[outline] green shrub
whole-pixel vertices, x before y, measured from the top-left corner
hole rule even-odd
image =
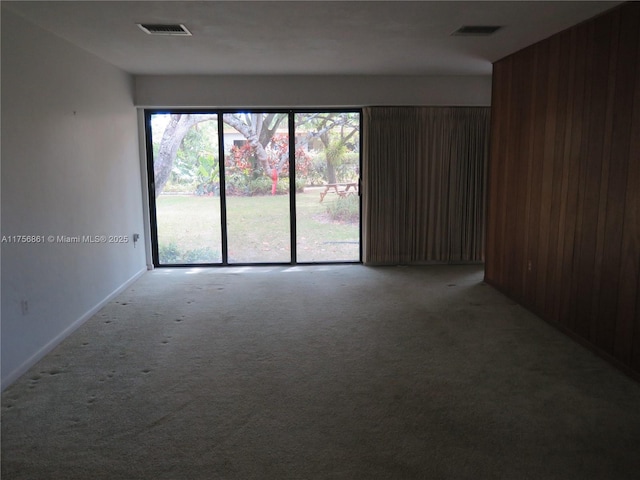
[[[220,195],[219,187],[219,183],[200,183],[195,188],[195,195],[202,196],[206,195],[210,196],[212,195],[216,197]]]
[[[289,192],[289,179],[290,178],[286,177],[284,178],[280,178],[278,181],[276,190],[276,194],[281,195],[288,194]]]
[[[215,263],[220,261],[220,257],[213,249],[206,247],[200,248],[186,251],[182,256],[181,263],[189,264],[192,263]]]
[[[232,196],[235,195],[244,196],[249,195],[250,191],[250,181],[248,176],[243,174],[237,173],[232,173],[225,177],[225,185],[226,189],[225,193]]]
[[[168,244],[159,245],[159,260],[161,264],[181,264],[204,263],[215,263],[220,261],[219,252],[207,247],[190,250],[182,252],[176,244],[172,242]]]
[[[249,182],[249,188],[251,195],[265,195],[271,193],[272,185],[272,180],[265,176],[260,176],[260,177],[253,179]]]
[[[180,263],[180,259],[181,255],[178,247],[174,242],[167,244],[162,244],[158,246],[159,254],[159,261],[163,264],[167,264]]]
[[[342,197],[338,197],[335,201],[329,202],[326,205],[327,212],[332,220],[337,221],[353,223],[359,221],[360,211],[360,206],[359,197],[353,194]]]

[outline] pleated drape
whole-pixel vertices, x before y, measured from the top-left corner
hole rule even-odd
[[[483,262],[484,257],[486,163],[488,155],[490,109],[486,107],[368,107],[363,111],[363,260],[365,264],[391,264]]]

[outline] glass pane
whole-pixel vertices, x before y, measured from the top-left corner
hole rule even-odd
[[[236,113],[224,115],[225,191],[227,218],[228,263],[250,263],[291,262],[289,178],[288,161],[289,157],[288,118],[287,113]]]
[[[296,141],[296,200],[297,262],[360,261],[360,221],[359,176],[360,154],[359,150],[360,118],[358,113],[342,112],[299,113],[295,115]]]
[[[159,264],[221,263],[221,236],[217,118],[217,114],[152,114],[151,120],[156,198],[156,214]]]

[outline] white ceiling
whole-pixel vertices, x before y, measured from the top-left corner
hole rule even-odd
[[[285,74],[388,75],[490,75],[492,62],[610,8],[621,2],[593,1],[544,2],[536,1],[411,1],[264,1],[2,1],[2,6],[132,74],[178,74],[259,75]],[[192,37],[147,36],[135,23],[183,23],[193,33]],[[503,25],[503,29],[490,37],[462,37],[449,35],[463,25]]]

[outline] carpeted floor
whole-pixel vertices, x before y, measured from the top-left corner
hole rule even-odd
[[[640,479],[640,385],[485,284],[480,266],[371,268],[357,265],[160,270],[149,272],[2,394],[2,479],[126,480],[273,479]]]

